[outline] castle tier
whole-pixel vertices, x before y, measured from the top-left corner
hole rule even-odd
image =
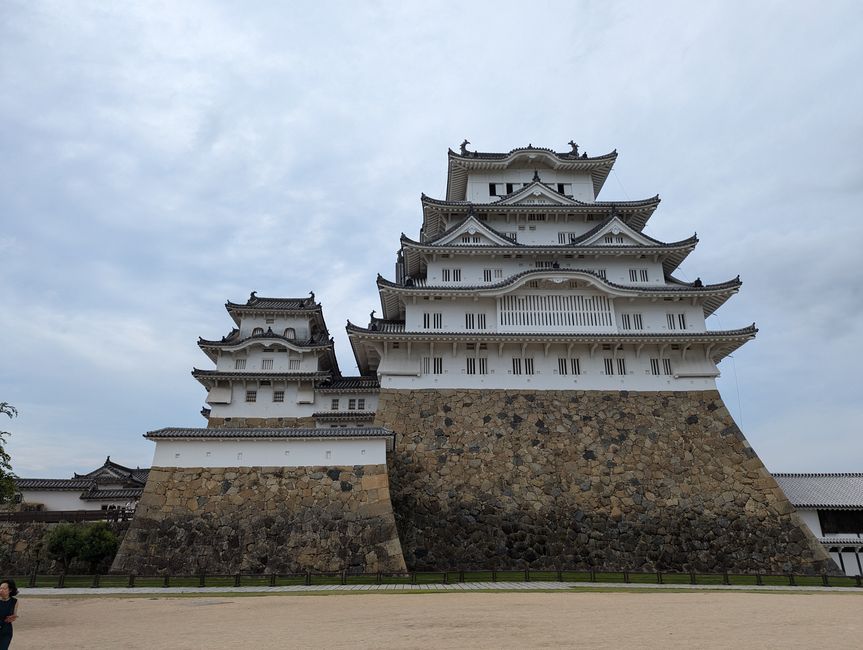
[[[219,341],[199,338],[198,345],[216,365],[215,369],[194,369],[192,374],[208,391],[206,400],[209,406],[202,411],[210,427],[256,426],[351,427],[369,425],[374,419],[378,390],[378,383],[370,378],[341,376],[331,339],[323,316],[321,304],[315,301],[313,293],[309,298],[260,298],[253,292],[245,304],[228,302],[225,307],[237,326]]]
[[[641,232],[660,200],[656,197],[640,201],[604,202],[595,200],[618,154],[593,157],[529,147],[502,154],[450,151],[446,201],[423,198],[423,223],[419,241],[402,235],[393,281],[377,277],[383,318],[372,317],[367,328],[348,323],[349,337],[362,374],[378,377],[383,389],[473,388],[680,391],[715,389],[718,363],[757,333],[754,326],[724,331],[708,331],[704,321],[741,287],[739,278],[715,284],[681,281],[672,274],[699,242],[695,236],[672,243],[661,242]]]

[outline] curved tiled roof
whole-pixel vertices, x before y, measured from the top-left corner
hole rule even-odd
[[[417,292],[427,294],[436,292],[454,294],[476,291],[491,291],[512,286],[519,280],[533,275],[542,276],[551,273],[587,275],[594,279],[598,285],[629,292],[645,294],[664,295],[685,294],[693,296],[705,296],[704,308],[706,317],[712,314],[725,300],[731,292],[735,291],[742,285],[739,276],[726,282],[707,285],[701,284],[697,281],[692,283],[685,283],[672,277],[667,278],[671,285],[653,286],[642,286],[624,285],[603,279],[597,272],[587,269],[563,268],[559,269],[529,269],[513,275],[500,282],[480,285],[441,285],[407,286],[384,279],[379,273],[377,279],[378,289],[391,289],[401,293]]]
[[[650,207],[654,207],[660,203],[661,199],[658,194],[644,199],[630,200],[585,202],[577,199],[567,199],[567,203],[557,204],[534,204],[501,206],[499,201],[488,203],[476,203],[465,200],[436,199],[421,193],[421,203],[428,205],[435,205],[445,207],[472,207],[477,210],[498,212],[500,207],[521,207],[528,208],[535,212],[547,209],[560,209],[571,210],[575,208],[585,208],[595,210],[616,208],[620,209]],[[497,198],[502,200],[524,191],[526,187]]]
[[[351,410],[347,411],[326,411],[314,412],[313,417],[322,420],[359,420],[370,421],[374,419],[376,412],[374,411],[366,411]]]
[[[583,161],[612,160],[618,156],[616,149],[609,153],[598,156],[587,156],[586,153],[578,154],[573,151],[565,152],[556,152],[550,148],[540,147],[535,147],[530,144],[526,147],[520,147],[512,149],[508,152],[504,153],[500,152],[489,152],[467,151],[463,154],[450,149],[448,151],[450,157],[466,160],[478,159],[491,160],[504,160],[517,154],[531,152],[540,152],[549,154],[562,161],[571,162],[585,160]]]
[[[296,347],[324,347],[332,344],[332,340],[328,337],[326,333],[321,333],[315,338],[304,340],[292,339],[276,333],[270,328],[267,331],[260,334],[255,334],[242,338],[232,333],[238,330],[233,330],[231,334],[219,341],[213,340],[209,340],[199,337],[198,344],[201,347],[229,347],[241,344],[249,341],[262,340],[272,340],[280,342],[288,343]]]
[[[363,392],[377,392],[381,388],[377,378],[371,377],[358,376],[356,377],[346,377],[336,378],[329,381],[322,382],[316,385],[316,390],[326,393],[329,392],[344,392],[348,391]]]
[[[325,379],[331,374],[327,371],[307,372],[279,372],[257,371],[252,372],[232,371],[206,370],[194,368],[191,374],[197,379],[222,379],[226,380],[235,379],[253,380],[292,379],[300,380],[317,379]]]
[[[87,490],[95,486],[95,481],[91,479],[79,478],[65,479],[25,478],[16,478],[14,481],[16,488],[20,490],[55,490],[59,491],[64,490],[74,491]]]
[[[229,310],[239,310],[243,311],[248,310],[295,311],[299,310],[304,311],[316,310],[321,310],[320,303],[315,302],[313,293],[307,298],[260,297],[253,291],[246,303],[235,303],[231,301],[226,301],[226,308]]]
[[[774,473],[773,476],[794,507],[825,509],[863,509],[863,473]]]
[[[391,430],[381,427],[354,427],[352,428],[236,428],[232,429],[224,428],[165,428],[147,432],[144,437],[150,439],[180,439],[187,438],[210,439],[225,438],[229,439],[246,438],[304,438],[308,439],[323,438],[369,438],[382,437],[389,438],[394,435]]]
[[[123,488],[125,489],[102,490],[92,489],[79,497],[83,500],[128,499],[136,499],[140,498],[143,492],[143,488]]]

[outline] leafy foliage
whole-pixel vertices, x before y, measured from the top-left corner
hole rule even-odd
[[[54,527],[49,533],[46,540],[46,548],[50,556],[62,564],[64,571],[68,571],[69,567],[76,559],[88,563],[90,573],[95,573],[99,564],[115,555],[118,547],[118,540],[115,534],[104,521],[88,525],[76,524],[60,524]]]
[[[15,491],[14,480],[15,476],[11,467],[11,458],[4,446],[7,438],[10,434],[5,431],[0,431],[0,503],[7,501],[13,497]],[[18,413],[15,407],[6,402],[0,402],[0,414],[4,414],[11,418],[17,416]]]

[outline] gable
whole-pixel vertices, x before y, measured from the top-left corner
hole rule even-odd
[[[569,198],[557,192],[541,182],[534,181],[513,193],[503,197],[493,205],[582,205],[582,203]]]
[[[608,222],[597,227],[594,231],[587,234],[577,242],[581,246],[655,246],[657,242],[626,225],[622,220],[615,216],[610,218]]]
[[[457,226],[434,242],[435,245],[445,246],[450,245],[468,246],[472,245],[483,246],[511,246],[515,243],[510,239],[493,230],[473,216],[469,216],[464,222]]]

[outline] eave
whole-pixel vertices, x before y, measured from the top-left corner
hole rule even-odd
[[[469,332],[438,332],[416,331],[386,332],[375,331],[348,323],[347,332],[354,348],[362,348],[364,342],[408,342],[452,344],[482,342],[499,344],[512,343],[566,344],[570,343],[583,344],[664,345],[699,345],[710,346],[710,358],[716,363],[755,337],[758,331],[754,324],[741,329],[699,332],[679,332],[663,334],[649,333],[629,333],[625,334],[609,333],[504,333],[473,331]],[[367,353],[363,355],[368,362]]]
[[[448,229],[444,224],[445,217],[449,219],[466,217],[470,212],[479,215],[497,215],[504,214],[516,216],[530,214],[544,214],[558,221],[571,216],[583,216],[593,215],[604,219],[616,214],[630,227],[639,232],[643,230],[647,222],[661,201],[659,195],[641,200],[608,202],[604,201],[590,202],[573,201],[571,205],[555,205],[547,204],[501,205],[497,203],[473,203],[465,201],[451,201],[434,199],[422,193],[421,202],[423,213],[423,235],[427,240],[436,237]]]
[[[281,382],[304,381],[321,381],[331,377],[331,373],[326,371],[310,372],[238,372],[211,370],[202,370],[197,368],[192,371],[191,375],[206,388],[211,388],[219,381],[242,382],[276,381]]]
[[[566,280],[581,280],[613,296],[659,299],[667,298],[678,299],[701,299],[706,317],[712,314],[732,295],[738,291],[742,283],[738,278],[720,284],[695,286],[670,279],[678,284],[652,287],[623,285],[605,280],[592,270],[578,269],[531,269],[511,276],[501,282],[483,285],[457,286],[453,285],[441,286],[405,286],[389,281],[378,275],[377,282],[384,318],[391,320],[400,320],[403,316],[403,300],[409,296],[433,296],[445,298],[479,298],[498,297],[514,290],[530,281],[539,280],[561,281]]]

